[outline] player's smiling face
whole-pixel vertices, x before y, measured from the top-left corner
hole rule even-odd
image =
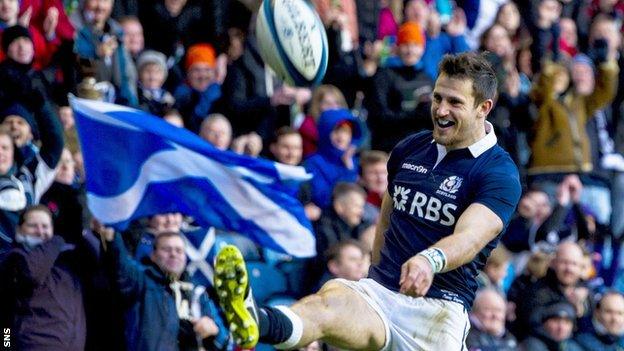
[[[485,136],[484,121],[492,106],[492,101],[488,100],[476,105],[471,80],[467,79],[452,78],[443,73],[438,78],[435,85],[431,110],[434,128],[433,135],[436,142],[444,146],[449,150],[468,147]]]

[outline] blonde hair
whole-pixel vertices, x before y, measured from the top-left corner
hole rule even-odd
[[[309,110],[309,115],[313,117],[316,121],[317,120],[322,111],[320,109],[321,102],[325,97],[327,95],[334,95],[341,107],[347,108],[347,104],[343,94],[338,88],[333,85],[321,85],[314,90],[311,100]]]
[[[489,257],[486,262],[486,266],[495,267],[500,267],[506,263],[510,260],[510,254],[508,250],[502,245],[498,245],[495,249],[493,249]]]

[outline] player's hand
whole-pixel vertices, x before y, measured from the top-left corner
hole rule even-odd
[[[416,255],[403,264],[401,269],[400,288],[400,293],[410,296],[417,297],[424,296],[428,291],[432,283],[434,274],[431,265],[427,259],[420,255]]]

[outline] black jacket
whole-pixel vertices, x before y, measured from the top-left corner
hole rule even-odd
[[[431,104],[429,97],[433,89],[433,82],[425,70],[403,65],[395,67],[380,68],[373,78],[373,89],[370,95],[368,124],[372,134],[372,148],[377,150],[390,151],[397,143],[408,135],[424,129],[432,129],[432,124],[430,113]]]

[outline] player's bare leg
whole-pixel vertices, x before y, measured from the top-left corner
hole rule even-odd
[[[218,254],[216,266],[215,286],[219,295],[221,304],[237,344],[245,348],[251,348],[259,341],[275,344],[277,348],[288,349],[302,347],[316,340],[322,340],[338,347],[354,350],[380,350],[384,345],[386,336],[383,320],[363,298],[350,288],[338,281],[331,281],[324,285],[320,291],[301,300],[290,308],[281,307],[260,309],[256,307],[248,287],[247,275],[242,257],[235,247],[227,246]]]

